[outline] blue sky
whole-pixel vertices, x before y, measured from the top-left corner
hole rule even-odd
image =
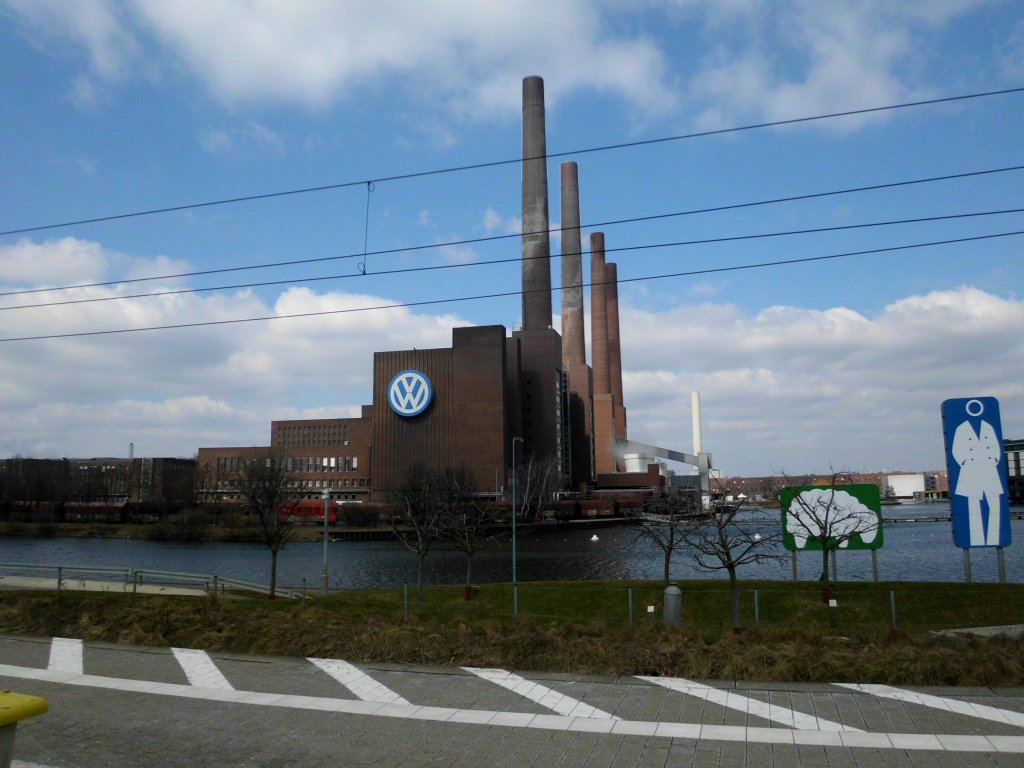
[[[0,0],[0,231],[349,181],[351,188],[0,236],[0,291],[52,290],[0,297],[0,307],[185,288],[215,290],[150,298],[0,311],[0,339],[346,309],[517,290],[520,265],[477,262],[519,257],[517,238],[371,256],[359,275],[358,258],[131,284],[126,279],[357,254],[403,248],[518,233],[520,196],[517,164],[375,184],[368,197],[365,180],[519,157],[521,77],[539,73],[547,85],[548,151],[571,153],[549,162],[552,222],[558,226],[558,162],[578,161],[584,240],[596,223],[1023,165],[1024,93],[575,155],[576,150],[730,127],[1024,86],[1024,15],[1016,2],[700,2],[696,0],[402,3]],[[782,237],[615,252],[617,248],[1024,208],[1024,171],[602,227],[621,285],[626,402],[633,439],[690,451],[690,391],[702,391],[704,445],[727,475],[942,467],[939,403],[950,396],[993,395],[1001,400],[1005,435],[1024,435],[1024,264],[1021,235],[810,263],[651,280],[637,278],[1024,230],[1020,213]],[[453,324],[518,324],[520,300],[514,297],[202,328],[0,343],[0,455],[126,455],[192,455],[199,446],[265,444],[271,419],[354,415],[369,398],[373,350],[448,346]],[[319,277],[330,280],[249,288],[223,286]],[[452,269],[384,276],[384,270],[447,265]],[[109,281],[115,284],[60,292],[59,286]]]

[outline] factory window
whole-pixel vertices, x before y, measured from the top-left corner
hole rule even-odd
[[[358,458],[359,457],[356,456],[352,457],[352,470],[354,471],[358,469]]]

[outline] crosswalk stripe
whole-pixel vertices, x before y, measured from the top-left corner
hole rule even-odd
[[[620,719],[611,714],[586,704],[578,700],[502,669],[462,667],[467,671],[531,700],[561,715],[567,716],[616,720]]]
[[[78,639],[54,637],[51,642],[48,666],[48,671],[59,672],[64,672],[76,674],[83,674],[84,669],[83,660],[83,641]]]
[[[684,694],[701,698],[721,706],[753,715],[795,728],[828,731],[843,731],[856,732],[862,730],[853,727],[748,697],[732,691],[722,690],[681,678],[649,676],[637,676],[637,678]]]
[[[192,649],[172,648],[173,654],[186,676],[190,685],[197,687],[234,690],[232,686],[210,658],[206,652],[199,650]]]
[[[1024,713],[954,699],[915,692],[880,684],[849,684],[837,683],[838,686],[880,697],[918,704],[928,707],[1016,726],[1024,728]]]
[[[347,688],[360,699],[364,701],[401,704],[409,704],[408,701],[351,664],[342,660],[332,659],[309,658],[308,660]]]

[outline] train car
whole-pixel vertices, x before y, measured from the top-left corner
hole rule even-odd
[[[303,500],[296,503],[290,502],[281,504],[278,509],[278,523],[288,522],[300,525],[310,525],[317,524],[322,525],[324,521],[324,500]],[[328,515],[328,524],[337,524],[337,506],[331,503]]]

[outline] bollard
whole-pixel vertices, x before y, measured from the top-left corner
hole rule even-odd
[[[836,599],[830,599],[828,603],[829,605],[829,616],[830,626],[834,629],[838,629],[838,608]]]
[[[682,591],[673,584],[667,587],[664,592],[663,619],[666,626],[681,626]]]
[[[648,624],[650,628],[654,628],[656,626],[656,622],[655,605],[648,605],[647,610]]]
[[[9,691],[0,691],[0,768],[8,768],[12,761],[16,728],[19,721],[46,713],[48,709],[47,701],[38,697],[13,693]]]

